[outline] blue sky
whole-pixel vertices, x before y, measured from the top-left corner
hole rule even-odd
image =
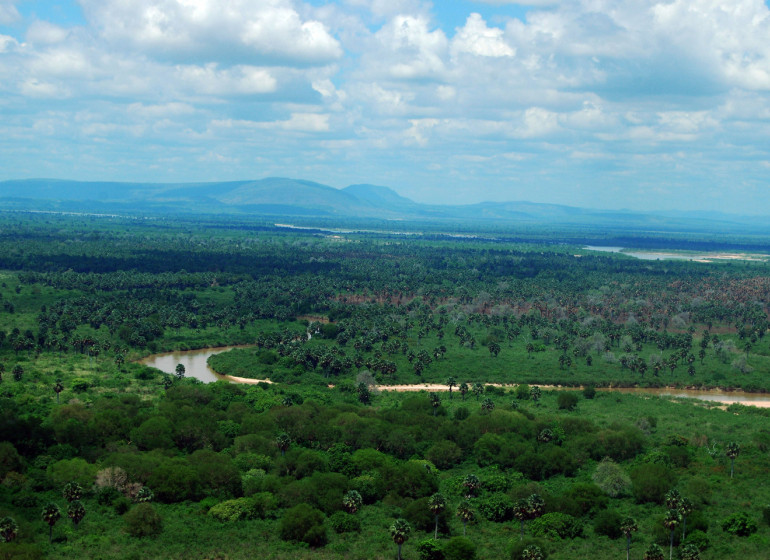
[[[68,1],[0,0],[0,179],[47,177],[76,179],[180,182],[228,180],[283,176],[313,180],[338,187],[361,182],[385,185],[417,201],[439,203],[524,200],[603,208],[712,210],[770,215],[770,10],[763,0],[530,0],[525,3],[506,0],[308,0],[72,0]]]

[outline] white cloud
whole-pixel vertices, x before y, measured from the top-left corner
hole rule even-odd
[[[467,53],[479,56],[490,57],[509,57],[515,55],[515,50],[504,41],[503,37],[504,31],[498,28],[489,28],[479,14],[473,12],[468,18],[464,27],[458,30],[452,41],[452,53]]]
[[[14,23],[20,19],[20,15],[18,11],[15,6],[15,0],[0,0],[0,24],[4,25]]]
[[[325,64],[340,58],[343,52],[339,43],[320,21],[302,20],[290,0],[81,0],[86,16],[100,31],[104,39],[113,44],[126,43],[141,51],[180,62],[191,59],[226,60],[263,64]]]
[[[431,31],[427,18],[405,15],[400,15],[393,18],[375,34],[375,48],[366,54],[369,70],[376,74],[384,74],[391,79],[402,80],[429,80],[442,79],[445,72],[444,59],[447,53],[448,41],[443,31],[439,29]]]

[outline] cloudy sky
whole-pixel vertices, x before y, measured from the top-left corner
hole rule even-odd
[[[420,202],[469,203],[490,200],[525,200],[604,208],[716,210],[770,215],[770,10],[763,0],[437,0],[433,2],[418,0],[0,0],[0,179],[47,177],[75,179],[179,182],[247,179],[280,176],[308,179],[338,187],[360,182],[386,185]]]

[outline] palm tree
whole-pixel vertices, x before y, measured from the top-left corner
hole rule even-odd
[[[354,490],[350,490],[344,495],[343,500],[343,506],[347,512],[352,514],[357,512],[361,507],[363,503],[362,497],[358,491]]]
[[[524,535],[524,524],[528,517],[528,507],[527,500],[522,498],[517,501],[514,505],[514,517],[520,521],[520,538],[523,539]]]
[[[463,480],[462,485],[465,489],[465,494],[466,498],[476,497],[481,485],[479,478],[474,474],[467,474]]]
[[[63,487],[62,494],[67,502],[71,502],[82,499],[83,489],[77,482],[73,481],[68,483]]]
[[[663,521],[663,526],[670,531],[670,551],[669,560],[671,560],[673,555],[673,548],[674,534],[676,529],[680,523],[682,518],[678,510],[671,509],[667,513]]]
[[[533,544],[533,545],[526,546],[522,552],[522,560],[543,560],[544,557],[542,551],[538,546]]]
[[[465,396],[469,390],[469,387],[467,383],[464,382],[459,385],[458,389],[461,394],[462,399],[463,401],[465,400]]]
[[[652,543],[648,548],[644,555],[643,560],[664,560],[664,556],[663,551],[659,545]]]
[[[22,379],[24,371],[22,366],[20,364],[16,364],[12,370],[12,373],[15,381],[19,382]]]
[[[4,517],[0,522],[0,538],[5,542],[9,542],[13,541],[16,537],[18,533],[18,525],[13,518],[9,517]]]
[[[444,496],[440,493],[436,493],[429,498],[428,505],[429,510],[434,514],[435,525],[434,534],[434,539],[438,539],[437,535],[439,516],[446,508],[446,500]]]
[[[473,387],[473,392],[477,399],[478,401],[478,397],[484,392],[484,386],[480,383],[475,383]]]
[[[449,390],[449,395],[450,401],[452,398],[452,388],[457,385],[456,380],[454,377],[449,377],[447,381],[447,383]]]
[[[632,517],[627,517],[622,520],[621,524],[620,529],[626,538],[627,550],[627,560],[629,560],[630,552],[631,537],[634,532],[638,531],[638,524]]]
[[[58,405],[59,403],[59,397],[60,393],[64,390],[64,387],[61,381],[61,379],[57,379],[54,385],[53,389],[56,394],[57,402]]]
[[[665,501],[666,505],[669,510],[677,510],[681,502],[682,497],[678,490],[672,488],[665,496]]]
[[[147,486],[143,486],[136,494],[136,502],[142,503],[151,502],[154,498],[154,494],[152,490]]]
[[[475,520],[475,514],[468,500],[465,500],[459,504],[456,513],[457,517],[462,521],[463,525],[463,536],[467,535],[466,534],[466,527],[468,522]]]
[[[495,407],[495,405],[491,398],[487,397],[482,402],[481,407],[483,411],[487,412],[491,412]]]
[[[68,508],[67,513],[68,516],[72,521],[76,528],[80,522],[86,514],[86,511],[83,505],[79,500],[76,500],[71,502]]]
[[[542,393],[541,389],[537,386],[532,386],[530,390],[530,397],[536,404],[541,397]]]
[[[436,416],[438,407],[442,404],[441,403],[440,398],[438,394],[434,392],[430,392],[429,396],[433,410],[433,416]]]
[[[730,458],[731,462],[730,478],[733,479],[734,465],[735,458],[739,455],[740,451],[740,447],[738,443],[734,442],[727,443],[726,451],[726,455]]]
[[[49,543],[52,543],[52,533],[53,527],[61,517],[61,512],[59,508],[56,504],[51,502],[46,505],[43,509],[41,513],[42,520],[49,525]]]
[[[682,540],[684,541],[686,534],[686,524],[688,515],[692,513],[694,508],[693,503],[687,497],[682,497],[679,504],[678,510],[682,517],[683,521],[683,527]]]
[[[398,560],[402,560],[401,551],[403,543],[407,541],[412,528],[405,519],[399,518],[394,521],[390,528],[390,533],[393,540],[398,547],[398,554],[397,556]]]
[[[284,456],[287,449],[289,449],[291,442],[291,438],[287,433],[283,432],[276,437],[276,443],[280,451],[282,456]]]
[[[700,551],[696,545],[690,543],[683,546],[680,552],[681,558],[683,560],[700,560]]]

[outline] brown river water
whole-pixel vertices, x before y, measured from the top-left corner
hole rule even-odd
[[[227,351],[236,347],[219,347],[185,351],[180,351],[151,355],[139,361],[143,364],[174,375],[177,364],[184,364],[186,377],[194,377],[206,383],[223,380],[234,382],[255,384],[260,380],[240,378],[218,374],[209,367],[207,361],[211,355]],[[648,394],[656,396],[678,398],[692,398],[725,404],[736,403],[770,409],[770,394],[762,393],[749,393],[737,391],[702,390],[667,388],[600,388],[599,391],[640,394]],[[381,390],[410,391],[448,391],[448,386],[439,384],[415,384],[411,385],[377,386]]]

